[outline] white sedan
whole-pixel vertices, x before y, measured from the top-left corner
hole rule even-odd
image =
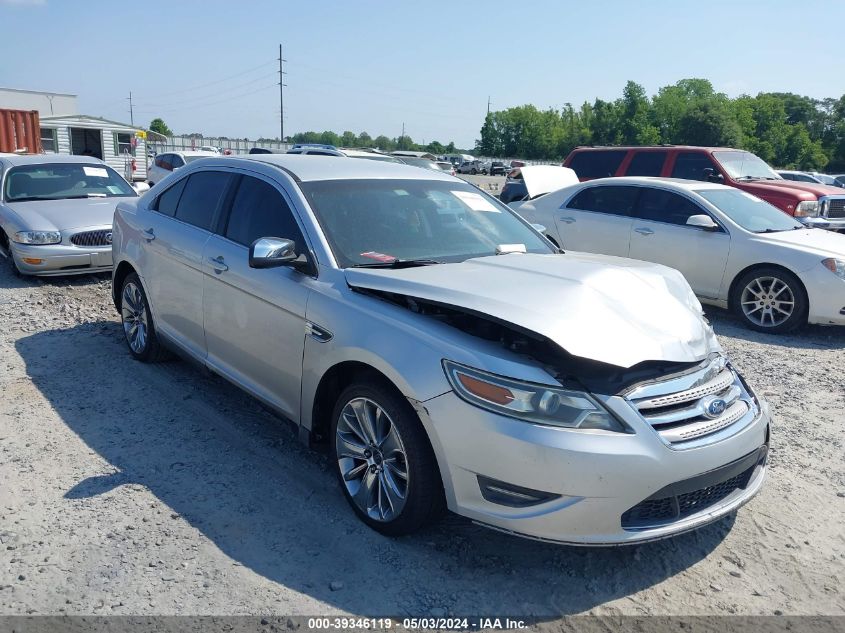
[[[702,302],[733,309],[752,329],[776,333],[791,331],[806,323],[845,325],[845,235],[806,227],[766,202],[732,187],[695,181],[639,177],[598,179],[568,187],[523,204],[518,210],[528,221],[545,226],[547,237],[564,249],[628,257],[667,265],[682,272]]]

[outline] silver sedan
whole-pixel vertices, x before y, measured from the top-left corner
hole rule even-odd
[[[9,262],[14,272],[29,275],[67,275],[109,271],[112,267],[111,243],[114,208],[119,200],[138,196],[129,183],[103,162],[90,157],[51,155],[2,155],[0,161],[0,252]]]
[[[387,535],[408,534],[439,515],[444,508],[504,531],[562,542],[602,544],[652,540],[699,527],[732,512],[753,497],[764,482],[769,432],[768,409],[727,361],[688,284],[678,272],[657,264],[596,255],[561,253],[509,208],[463,181],[440,172],[375,161],[287,155],[202,159],[169,176],[137,201],[121,201],[115,213],[113,295],[131,356],[152,363],[172,348],[220,374],[298,425],[301,439],[327,447],[341,490],[364,523]]]

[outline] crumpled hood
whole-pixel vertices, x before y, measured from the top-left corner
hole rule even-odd
[[[4,204],[17,215],[23,228],[33,230],[47,230],[64,231],[77,228],[97,226],[112,226],[115,207],[121,200],[136,199],[132,197],[112,197],[105,198],[68,199],[60,200],[19,202],[8,202]]]
[[[345,269],[347,281],[354,288],[384,291],[437,302],[484,314],[545,336],[573,355],[626,368],[648,360],[696,362],[721,349],[712,330],[702,316],[700,303],[679,271],[652,263],[593,254],[568,252],[562,255],[516,254],[475,258],[464,262],[402,269]]]

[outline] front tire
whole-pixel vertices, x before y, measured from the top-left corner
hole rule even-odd
[[[735,312],[749,328],[757,331],[778,334],[791,332],[806,324],[808,311],[808,298],[802,285],[794,274],[776,267],[760,267],[746,273],[735,284],[731,303]]]
[[[412,533],[440,516],[445,505],[443,489],[434,454],[419,418],[402,395],[389,385],[374,377],[353,383],[340,394],[333,413],[332,432],[335,470],[345,496],[358,517],[371,528],[387,536],[399,536]]]
[[[140,279],[137,274],[133,272],[126,277],[121,288],[120,300],[120,314],[127,345],[132,356],[137,360],[144,362],[153,363],[162,360],[167,356],[166,351],[161,345],[156,333],[148,300]]]

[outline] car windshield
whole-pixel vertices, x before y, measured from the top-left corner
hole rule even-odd
[[[737,189],[727,188],[723,189],[711,189],[697,190],[698,194],[714,205],[734,222],[746,230],[757,233],[776,232],[805,228],[802,224],[770,204],[752,195]]]
[[[103,164],[65,163],[42,163],[36,164],[15,166],[7,172],[4,185],[4,199],[8,202],[21,202],[39,200],[53,200],[77,198],[133,197],[137,195],[130,185],[111,168]]]
[[[506,207],[468,184],[433,180],[338,180],[302,183],[302,187],[317,217],[340,267],[382,264],[412,260],[432,260],[439,263],[459,262],[474,257],[494,255],[498,252],[523,251],[533,253],[553,253],[553,248],[521,219]]]
[[[772,170],[767,163],[752,153],[743,151],[714,151],[713,155],[732,179],[767,179],[778,180],[782,179],[777,173]]]

